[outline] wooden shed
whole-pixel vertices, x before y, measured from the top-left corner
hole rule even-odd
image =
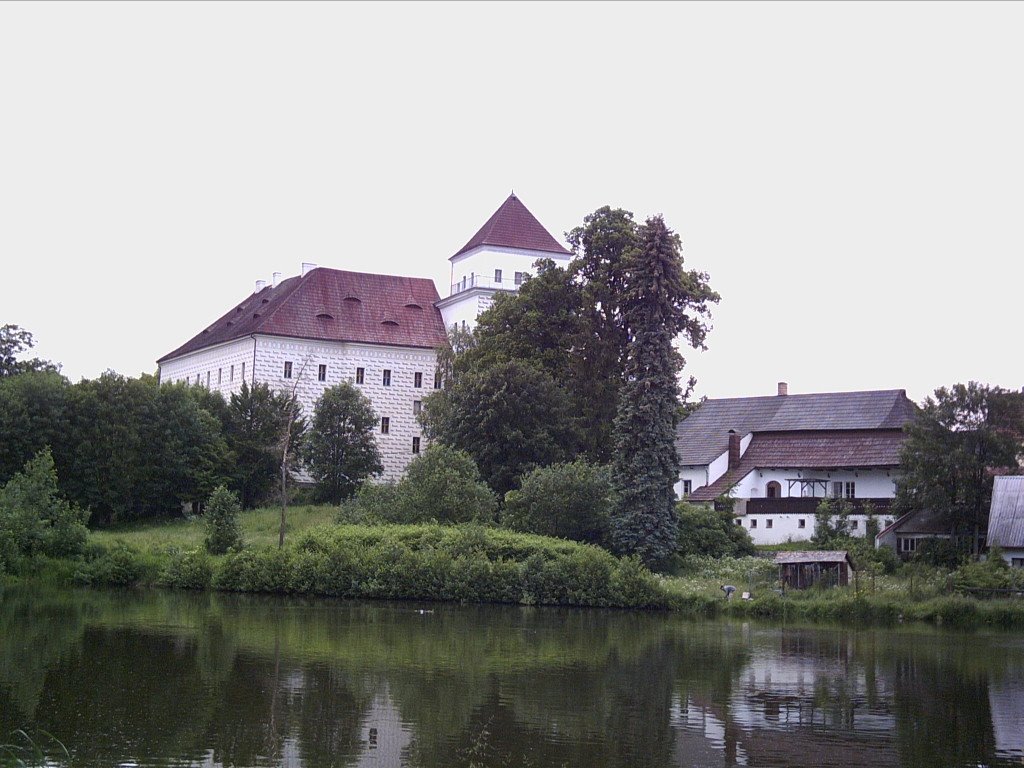
[[[820,584],[824,586],[845,586],[849,584],[850,576],[854,569],[852,561],[846,551],[793,551],[776,553],[775,563],[779,566],[780,578],[785,588],[801,589]]]

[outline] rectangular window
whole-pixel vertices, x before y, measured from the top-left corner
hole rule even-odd
[[[390,421],[389,417],[381,417],[381,434],[389,434]]]
[[[692,489],[692,480],[683,480],[682,485],[682,494],[684,498],[690,496]]]
[[[527,273],[521,272],[515,272],[514,277],[514,281],[515,285],[520,286],[524,281]]]
[[[843,492],[843,483],[840,481],[836,481],[832,483],[832,494],[831,494],[833,498],[842,498]]]
[[[283,374],[284,378],[288,379],[292,378],[292,362],[287,360],[284,364],[284,369]]]
[[[356,384],[364,384],[364,379],[365,369],[361,367],[356,369],[355,380]]]
[[[766,528],[773,528],[773,520],[771,519],[767,519],[766,522]]]
[[[899,551],[905,553],[911,553],[916,551],[917,540],[914,538],[901,538],[898,539],[899,545]]]
[[[209,388],[211,383],[211,373],[209,370],[206,375],[206,384],[207,388]]]
[[[434,382],[434,389],[441,389],[441,375],[440,371],[435,371]]]
[[[414,375],[414,388],[422,388],[422,372],[415,372]]]
[[[245,377],[245,362],[243,362],[241,366],[241,377],[244,381]]]
[[[383,369],[382,382],[383,386],[391,386],[391,369]]]
[[[230,383],[234,381],[234,372],[235,366],[231,364],[230,368],[229,379]]]
[[[742,526],[742,520],[738,518],[734,521],[737,526]]]
[[[494,275],[494,279],[495,283],[502,283],[502,269],[495,269]]]
[[[798,528],[802,529],[806,527],[806,523],[805,519],[798,519]]]
[[[195,384],[198,385],[200,384],[200,375],[198,372],[196,375],[196,379]]]
[[[413,400],[413,414],[418,416],[421,412],[422,406],[422,401],[418,400]]]
[[[412,454],[420,454],[420,437],[412,437]]]
[[[1013,557],[1011,560],[1011,567],[1016,568],[1024,568],[1024,558]]]
[[[845,497],[849,499],[855,498],[855,482],[850,481],[845,483]]]
[[[222,380],[222,368],[218,368],[218,375],[217,384],[221,386]]]
[[[755,519],[751,519],[750,522],[750,528],[752,529],[757,528],[757,520]]]
[[[318,381],[322,382],[326,381],[327,367],[325,364],[320,364],[318,367]]]
[[[859,521],[857,520],[852,520],[850,524],[851,530],[857,530],[859,526]]]

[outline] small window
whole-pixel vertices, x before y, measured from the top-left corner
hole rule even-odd
[[[494,282],[500,284],[502,281],[502,269],[495,269],[494,276]]]
[[[757,520],[755,519],[751,519],[750,524],[750,528],[752,529],[757,528]]]
[[[209,370],[206,375],[206,384],[207,388],[209,388],[211,383],[211,373]]]
[[[320,364],[318,367],[318,381],[322,382],[326,381],[327,370],[327,366],[324,364]]]
[[[843,482],[837,481],[832,483],[832,494],[831,494],[833,498],[842,498],[843,492]]]
[[[515,272],[514,277],[514,281],[515,285],[520,286],[524,281],[526,277],[526,272]]]
[[[845,497],[849,499],[855,498],[855,482],[851,481],[845,483]]]
[[[1011,560],[1011,567],[1016,568],[1024,568],[1024,558],[1013,557]]]
[[[765,527],[771,529],[769,528],[773,528],[773,521],[772,519],[768,519],[767,518]]]
[[[220,385],[222,384],[222,368],[218,368],[218,375],[217,384]]]
[[[288,379],[292,378],[292,362],[287,360],[284,364],[284,369],[283,374],[284,378]]]
[[[414,375],[414,388],[422,388],[422,372],[415,372]]]
[[[806,520],[804,519],[798,519],[798,528],[803,529],[806,527]]]
[[[418,400],[413,400],[413,414],[418,416],[421,412],[422,406],[422,401]]]
[[[363,384],[364,382],[365,369],[361,367],[356,368],[355,380],[356,384]]]
[[[383,386],[391,386],[391,369],[383,369],[382,382]]]
[[[390,421],[389,417],[381,417],[381,434],[389,434]]]
[[[692,481],[687,479],[682,481],[682,494],[684,498],[689,496],[692,491]]]
[[[905,553],[911,553],[916,551],[917,539],[913,538],[906,538],[902,537],[898,539],[899,547],[899,551]]]
[[[234,372],[235,366],[231,364],[230,369],[229,378],[229,382],[233,382],[234,380]]]
[[[412,454],[420,454],[420,437],[412,437]]]
[[[853,530],[857,530],[859,527],[859,521],[857,520],[852,520],[850,526],[852,531]]]
[[[738,518],[734,520],[734,521],[737,526],[742,526],[742,520]]]
[[[770,481],[766,486],[766,498],[779,498],[781,495],[781,484],[776,481]]]
[[[244,381],[245,375],[245,362],[243,362],[241,366],[241,377]]]
[[[440,371],[435,371],[434,382],[434,389],[441,389],[441,375]]]
[[[196,375],[196,379],[195,384],[198,385],[200,384],[200,375],[198,372]]]

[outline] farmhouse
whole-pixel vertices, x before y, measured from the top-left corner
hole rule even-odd
[[[452,256],[450,295],[442,300],[430,279],[353,272],[303,263],[300,274],[285,279],[277,272],[269,284],[258,279],[254,291],[186,342],[158,360],[160,382],[183,382],[221,392],[226,397],[240,390],[242,382],[265,383],[275,390],[295,391],[308,418],[324,389],[347,380],[367,394],[380,420],[376,437],[385,469],[383,480],[398,480],[410,460],[425,446],[417,416],[424,396],[441,385],[436,375],[436,350],[448,343],[446,329],[456,326],[470,328],[498,291],[516,291],[538,257],[568,262],[570,255],[513,194],[508,198],[469,241]]]
[[[736,524],[746,527],[757,545],[806,540],[813,536],[815,511],[823,498],[847,499],[855,509],[850,521],[853,535],[864,536],[867,517],[863,510],[869,501],[883,527],[894,521],[888,510],[895,493],[895,481],[904,426],[916,410],[904,390],[824,393],[789,395],[787,383],[779,383],[776,396],[707,400],[678,425],[676,443],[681,469],[676,495],[694,502],[709,503],[722,496],[732,497]]]

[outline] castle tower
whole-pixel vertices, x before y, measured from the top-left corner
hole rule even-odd
[[[470,240],[449,259],[452,265],[450,291],[449,295],[437,302],[446,327],[459,326],[470,329],[474,328],[478,314],[491,306],[495,294],[500,291],[516,291],[526,277],[533,272],[533,263],[540,258],[549,258],[564,268],[569,262],[572,254],[554,238],[513,193],[504,202]]]

